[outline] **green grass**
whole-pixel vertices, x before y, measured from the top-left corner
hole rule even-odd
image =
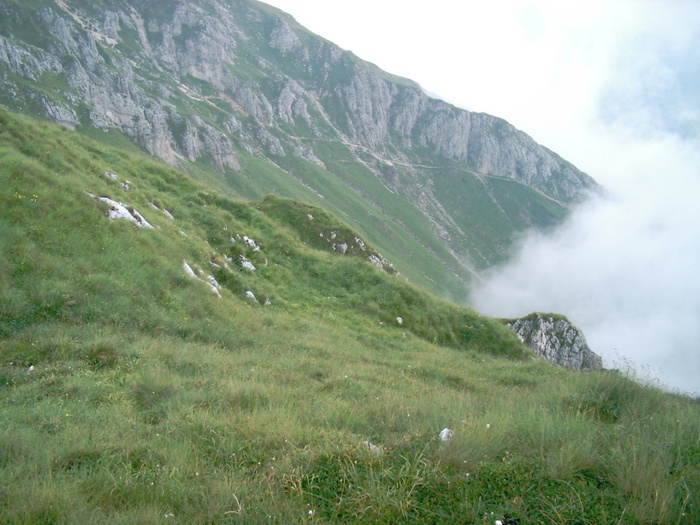
[[[55,523],[330,523],[482,523],[679,524],[700,522],[700,410],[696,400],[666,393],[612,371],[577,373],[535,359],[501,323],[432,296],[398,276],[375,268],[358,252],[342,256],[316,235],[334,230],[354,240],[354,229],[320,208],[272,196],[252,203],[238,201],[145,157],[97,143],[71,131],[0,111],[0,424],[0,522],[14,524]],[[138,228],[126,220],[108,220],[105,208],[86,192],[119,200],[138,210],[155,228]],[[182,261],[219,281],[221,298],[183,271]],[[444,427],[454,430],[454,439],[444,443],[437,436]],[[241,267],[241,255],[256,266],[255,272]],[[256,304],[245,297],[250,289],[259,300]],[[260,250],[244,242],[243,235],[253,239]],[[105,170],[118,175],[119,181],[104,176]],[[363,442],[379,447],[378,455]]]
[[[436,222],[417,208],[421,192],[408,196],[409,190],[385,187],[381,172],[389,166],[361,149],[342,143],[334,126],[346,127],[348,118],[341,107],[320,100],[334,116],[332,125],[309,97],[301,97],[312,119],[310,125],[300,118],[293,124],[279,121],[264,128],[278,138],[287,150],[280,158],[263,150],[250,154],[248,140],[259,133],[261,124],[255,118],[231,107],[213,83],[184,74],[177,80],[167,71],[143,65],[139,34],[133,22],[121,20],[118,32],[119,42],[116,47],[98,43],[97,48],[108,70],[127,58],[136,66],[136,87],[157,107],[165,103],[162,92],[169,92],[167,106],[180,116],[166,119],[174,141],[174,148],[182,153],[184,132],[191,128],[194,115],[229,138],[243,169],[222,171],[210,155],[203,154],[192,163],[182,162],[189,175],[225,193],[231,191],[243,199],[261,199],[269,192],[320,205],[339,216],[380,250],[411,281],[444,297],[465,301],[475,267],[479,269],[502,260],[516,233],[529,224],[511,224],[498,207],[506,208],[509,214],[523,214],[538,227],[556,220],[556,212],[538,200],[537,192],[518,191],[506,204],[482,198],[484,193],[455,192],[452,176],[416,167],[436,163],[455,165],[454,160],[437,157],[428,147],[412,147],[409,167],[400,162],[391,167],[411,190],[418,180],[428,188],[433,184],[440,203],[431,213],[443,207],[447,213]],[[258,42],[267,42],[281,15],[295,30],[311,56],[328,55],[332,49],[274,8],[256,3],[249,5],[244,2],[236,5],[236,23],[250,38],[237,39],[236,54],[221,63],[242,83],[248,82],[270,100],[275,100],[289,79],[271,76],[269,66],[294,77],[311,93],[334,92],[337,86],[350,82],[358,66],[396,85],[403,92],[414,83],[388,74],[348,53],[339,59],[308,60],[300,50],[285,54]],[[74,112],[80,132],[113,146],[131,149],[125,136],[116,131],[95,130],[91,123],[89,106],[67,97],[68,84],[64,74],[45,73],[35,81],[6,71],[6,94],[0,93],[0,104],[33,115],[45,115],[45,102],[55,102]],[[38,48],[28,47],[33,53],[50,47],[50,30],[41,30],[25,2],[11,2],[12,8],[0,23],[0,29],[19,38],[22,46],[31,41]],[[204,45],[200,26],[183,23],[176,40],[180,47]],[[173,5],[141,5],[145,19],[168,20],[174,16]],[[312,148],[324,167],[296,158],[291,151],[297,142]],[[101,19],[101,5],[80,1],[73,4],[87,21]],[[243,125],[239,133],[229,134],[223,121],[233,112]],[[404,159],[397,137],[392,137],[385,155]],[[196,101],[179,90],[181,81],[209,99]],[[156,46],[163,35],[156,32],[158,24],[146,24],[147,36]],[[330,71],[318,69],[330,61],[333,65]],[[203,7],[210,15],[216,10],[207,4]],[[227,96],[238,97],[229,85]],[[462,195],[462,200],[449,198],[456,194]]]

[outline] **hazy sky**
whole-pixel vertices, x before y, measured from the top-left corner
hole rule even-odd
[[[575,210],[570,221],[551,237],[534,236],[524,239],[512,263],[488,276],[471,300],[482,312],[498,316],[524,315],[532,311],[555,311],[565,314],[584,331],[591,347],[611,366],[634,365],[641,375],[657,377],[668,387],[700,393],[700,140],[700,1],[588,0],[503,0],[492,2],[457,0],[408,1],[404,0],[267,0],[316,33],[388,71],[417,81],[425,90],[463,108],[501,116],[597,179],[609,194]]]

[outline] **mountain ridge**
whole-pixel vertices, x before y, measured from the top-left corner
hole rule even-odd
[[[0,26],[0,104],[49,118],[108,141],[114,139],[109,130],[121,132],[149,152],[243,198],[261,198],[267,193],[278,193],[324,206],[348,219],[412,279],[442,294],[464,295],[474,274],[505,259],[519,234],[530,228],[550,228],[561,222],[570,206],[598,187],[592,179],[498,117],[466,111],[427,96],[414,82],[391,75],[304,29],[287,14],[258,2],[182,1],[159,7],[147,2],[90,3],[78,0],[59,2],[7,3],[1,7],[5,23]],[[505,185],[499,177],[523,187]]]

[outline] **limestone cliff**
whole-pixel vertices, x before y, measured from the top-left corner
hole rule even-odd
[[[304,29],[285,13],[254,0],[182,0],[163,2],[136,0],[38,0],[0,2],[0,103],[14,110],[40,115],[81,130],[119,131],[150,153],[186,169],[193,163],[214,167],[230,187],[242,197],[257,198],[272,191],[325,204],[358,221],[356,225],[379,247],[388,234],[402,246],[383,246],[382,251],[396,260],[407,256],[409,266],[431,257],[440,268],[415,268],[414,280],[448,289],[468,283],[473,273],[502,260],[519,233],[530,228],[549,228],[559,223],[569,207],[598,186],[591,178],[500,118],[464,110],[427,96],[416,83],[385,72]],[[278,173],[259,169],[261,160]],[[363,225],[363,217],[373,217],[373,224]],[[382,232],[367,231],[380,223]],[[328,187],[326,180],[346,188]]]
[[[602,368],[602,359],[588,347],[583,333],[562,315],[532,313],[524,318],[505,321],[506,325],[513,329],[525,344],[538,355],[560,366],[581,370]]]
[[[8,19],[30,17],[32,25],[43,34],[40,42],[30,41],[8,27],[0,38],[0,61],[8,71],[24,79],[37,80],[50,73],[64,77],[66,84],[60,98],[16,93],[43,106],[47,115],[76,126],[83,117],[99,128],[118,127],[151,152],[172,162],[179,155],[193,160],[209,154],[222,166],[237,168],[234,148],[219,126],[188,116],[181,122],[172,115],[184,113],[172,102],[183,93],[193,100],[230,99],[235,108],[264,127],[290,123],[320,128],[331,124],[337,135],[379,154],[400,160],[414,145],[426,148],[430,153],[459,161],[479,173],[515,178],[567,202],[595,184],[591,179],[501,119],[487,115],[465,111],[426,96],[417,85],[381,72],[327,41],[310,35],[283,14],[246,0],[197,2],[185,0],[158,7],[147,2],[108,2],[99,11],[95,3],[89,8],[83,1],[50,2],[28,14],[5,4],[2,15]],[[260,128],[237,125],[234,111],[225,130],[246,142],[259,146],[260,139],[252,140]],[[267,149],[295,152],[293,137],[287,135],[279,145],[272,140]],[[3,87],[18,92],[17,77],[2,75]],[[197,81],[208,83],[213,93],[204,93]],[[245,56],[263,46],[267,50],[257,57]],[[309,113],[309,107],[323,110],[314,120]],[[80,116],[80,105],[87,106],[87,115]],[[247,74],[238,68],[252,69]]]

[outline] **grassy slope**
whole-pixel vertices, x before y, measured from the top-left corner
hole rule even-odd
[[[634,383],[616,372],[575,374],[529,358],[515,337],[495,321],[437,299],[366,262],[360,249],[342,257],[316,238],[315,228],[354,237],[351,229],[320,209],[275,197],[252,203],[236,202],[142,156],[99,145],[78,134],[1,111],[0,122],[0,520],[5,523],[492,523],[496,519],[520,519],[520,523],[694,523],[700,520],[697,497],[700,486],[699,410],[696,402]],[[138,210],[155,228],[138,228],[126,220],[108,220],[105,207],[85,192],[121,200]],[[222,298],[183,272],[182,260],[219,280]],[[442,443],[436,436],[444,426],[454,430],[454,440]],[[254,273],[239,266],[241,255],[258,267]],[[381,448],[381,455],[367,450],[365,440]],[[255,240],[260,250],[245,244],[243,234]],[[105,170],[119,175],[118,182],[103,176]],[[253,290],[260,304],[245,298]],[[173,220],[149,204],[172,213]]]
[[[427,217],[406,200],[403,190],[388,190],[371,170],[357,161],[355,154],[363,156],[361,148],[352,151],[338,140],[336,133],[311,103],[308,108],[314,123],[312,129],[300,118],[294,124],[278,122],[265,130],[281,138],[294,137],[306,146],[311,146],[326,167],[321,167],[290,155],[262,158],[260,153],[250,155],[235,136],[229,135],[223,122],[233,113],[251,134],[259,128],[255,119],[234,109],[213,85],[189,75],[177,79],[149,63],[139,68],[140,84],[145,93],[158,98],[153,86],[164,86],[172,92],[167,102],[174,104],[173,118],[167,121],[173,136],[180,141],[186,128],[184,117],[196,116],[230,136],[244,169],[222,175],[209,158],[203,158],[187,166],[190,175],[223,191],[232,190],[243,199],[261,198],[269,192],[320,205],[342,218],[380,249],[413,282],[442,296],[465,302],[473,269],[480,270],[502,260],[518,233],[529,227],[544,228],[558,222],[566,211],[562,206],[555,206],[537,192],[522,185],[490,181],[485,185],[475,175],[444,168],[408,168],[397,163],[396,171],[406,186],[412,187],[416,182],[407,175],[417,169],[435,188],[437,197],[467,235],[448,230],[450,242],[467,262],[467,267],[452,254]],[[272,101],[277,98],[287,79],[270,74],[269,68],[260,66],[260,59],[275,65],[272,69],[288,74],[313,91],[320,91],[317,76],[307,64],[301,64],[267,45],[267,36],[281,16],[294,26],[311,53],[325,49],[321,41],[276,9],[255,2],[250,17],[246,1],[234,8],[241,12],[237,22],[246,33],[261,37],[237,41],[237,58],[231,66],[240,79],[260,88]],[[63,74],[46,73],[35,82],[2,68],[10,89],[0,90],[0,104],[31,115],[45,115],[42,101],[51,100],[75,109],[81,122],[80,131],[104,142],[130,148],[124,136],[115,131],[105,132],[91,127],[87,106],[68,101],[69,94],[76,97]],[[54,37],[40,26],[34,15],[40,5],[67,16],[58,5],[39,2],[13,2],[12,16],[0,17],[0,34],[48,49]],[[123,22],[120,26],[120,44],[115,48],[103,43],[96,44],[106,67],[116,70],[124,58],[140,63],[143,59],[137,32]],[[415,84],[384,72],[348,53],[329,74],[329,85],[346,82],[355,62],[400,86]],[[416,165],[434,164],[452,166],[455,162],[437,157],[433,151],[413,147],[411,154]],[[76,0],[69,3],[89,16],[102,17],[105,5],[115,8],[115,2],[92,2]],[[148,18],[171,19],[173,6],[146,1],[142,7]],[[190,98],[177,89],[180,81],[200,96]],[[382,163],[365,154],[364,161],[381,170]],[[160,33],[149,33],[155,46]],[[338,123],[346,120],[345,115],[336,115]],[[512,194],[517,195],[517,204],[512,203]],[[499,191],[489,191],[496,184]],[[187,26],[195,34],[198,29]]]

